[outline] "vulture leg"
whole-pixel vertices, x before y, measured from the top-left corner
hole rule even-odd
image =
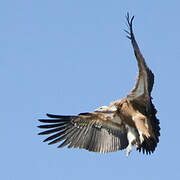
[[[133,128],[127,125],[126,126],[126,127],[128,131],[127,136],[129,144],[128,145],[126,149],[126,155],[127,157],[130,153],[132,149],[132,145],[133,145],[137,144],[138,140],[137,138],[139,135],[137,131]]]
[[[129,144],[126,149],[126,156],[128,157],[130,153],[132,150],[131,144]]]

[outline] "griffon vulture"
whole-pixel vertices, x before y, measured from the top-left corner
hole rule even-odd
[[[68,148],[80,148],[95,152],[104,153],[112,152],[125,149],[126,147],[126,155],[128,156],[133,146],[135,146],[139,152],[149,154],[153,153],[159,141],[160,132],[159,121],[156,117],[156,110],[152,102],[151,92],[154,84],[154,76],[152,72],[148,67],[141,53],[134,36],[132,24],[134,16],[130,19],[128,13],[126,17],[129,29],[127,37],[130,39],[133,47],[139,70],[135,86],[131,92],[124,98],[111,103],[109,106],[103,106],[90,113],[81,113],[77,115],[70,116],[46,114],[51,119],[39,119],[39,121],[47,124],[38,126],[39,128],[48,130],[38,133],[41,135],[53,134],[45,139],[44,142],[49,141],[49,144],[61,143],[58,148],[68,145]]]

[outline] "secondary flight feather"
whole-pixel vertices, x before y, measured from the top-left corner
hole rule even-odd
[[[134,36],[132,22],[133,24],[134,15],[130,20],[129,14],[127,14],[126,19],[130,31],[126,31],[128,37],[131,41],[133,47],[139,70],[135,86],[131,92],[124,98],[111,103],[109,106],[103,106],[90,113],[81,113],[78,115],[70,116],[47,114],[50,119],[40,119],[38,120],[44,124],[37,127],[47,130],[39,133],[39,135],[51,135],[44,140],[51,144],[60,143],[58,147],[59,148],[66,146],[69,148],[80,148],[95,152],[106,153],[126,149],[126,155],[128,156],[132,150],[132,146],[135,146],[138,151],[148,154],[153,153],[159,141],[160,131],[159,121],[156,116],[157,112],[152,102],[151,92],[154,84],[154,75],[147,65],[141,53]]]

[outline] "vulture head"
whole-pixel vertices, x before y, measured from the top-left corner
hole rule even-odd
[[[109,113],[112,113],[117,111],[117,109],[115,105],[111,106],[107,107],[109,106],[102,106],[96,109],[95,108],[95,112]]]

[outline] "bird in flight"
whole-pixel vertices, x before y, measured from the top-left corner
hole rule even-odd
[[[147,65],[141,53],[135,38],[132,25],[134,17],[130,18],[127,12],[126,18],[129,31],[126,31],[128,37],[131,41],[133,47],[139,70],[135,86],[129,94],[124,98],[111,103],[109,106],[103,106],[97,109],[93,112],[85,113],[81,113],[77,115],[59,115],[47,114],[48,119],[39,119],[39,122],[46,123],[37,127],[47,130],[39,133],[39,135],[51,135],[44,140],[44,142],[49,142],[49,145],[61,142],[57,148],[61,148],[67,145],[70,148],[78,148],[101,153],[107,153],[116,151],[126,149],[126,155],[128,156],[132,150],[132,146],[135,146],[138,151],[148,154],[153,153],[159,141],[160,131],[159,121],[156,116],[157,112],[152,102],[151,92],[154,84],[154,75]]]

